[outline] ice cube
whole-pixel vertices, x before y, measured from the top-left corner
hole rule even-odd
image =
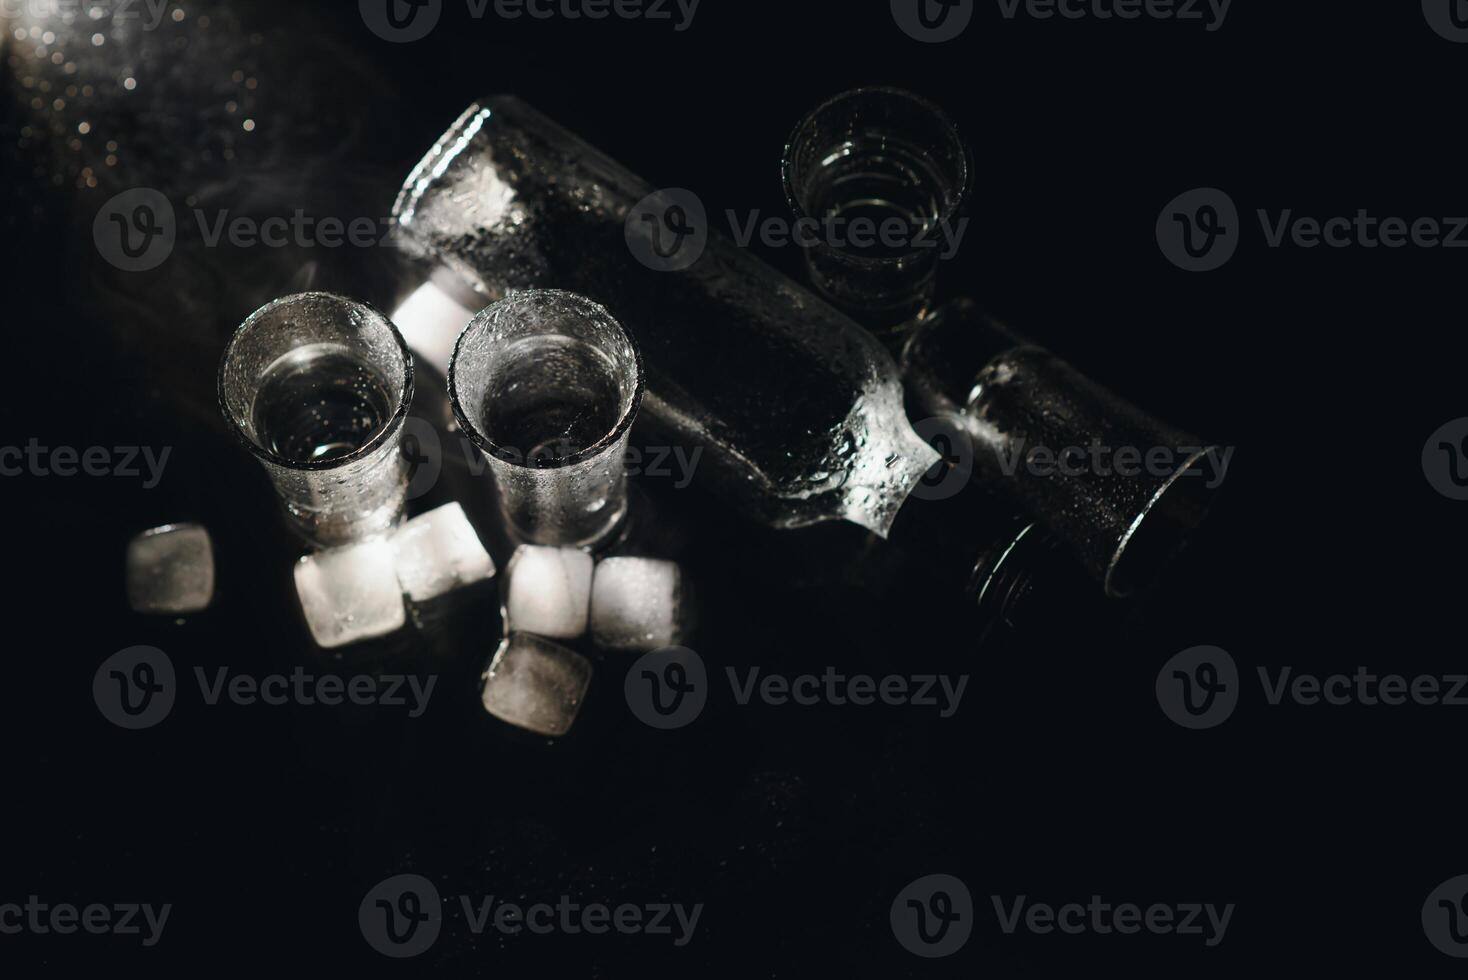
[[[552,638],[571,639],[583,635],[587,628],[594,562],[588,553],[572,548],[560,548],[523,544],[515,551],[505,571],[508,579],[505,615],[507,629],[529,632]]]
[[[592,675],[592,664],[585,657],[536,635],[516,631],[503,640],[494,657],[487,675],[482,697],[486,711],[505,722],[541,735],[560,736],[569,732],[579,710]]]
[[[207,529],[193,522],[160,526],[141,533],[129,541],[126,558],[126,587],[130,605],[137,613],[178,614],[200,611],[208,606],[213,597],[215,576],[212,542]]]
[[[395,551],[389,538],[377,537],[365,541],[309,554],[300,559],[294,570],[296,588],[310,631],[317,644],[324,648],[334,648],[390,633],[404,626],[406,620],[405,603],[394,565]]]
[[[596,645],[611,650],[650,650],[679,644],[684,624],[682,573],[675,562],[637,557],[612,557],[601,560],[595,567],[590,608],[590,628]]]
[[[440,507],[407,521],[392,536],[396,574],[403,592],[414,602],[423,602],[464,586],[492,577],[495,572],[494,564],[459,503],[455,502]]]
[[[436,368],[440,375],[447,377],[449,363],[458,337],[479,306],[471,309],[461,304],[460,298],[431,279],[411,294],[392,315],[392,320],[416,357]]]

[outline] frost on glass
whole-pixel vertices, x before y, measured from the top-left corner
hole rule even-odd
[[[413,365],[407,347],[391,322],[374,308],[336,295],[317,292],[284,297],[257,310],[236,331],[223,355],[217,384],[221,411],[246,448],[267,470],[294,528],[311,543],[329,547],[391,530],[402,516],[409,471],[400,450],[402,430],[413,391]]]
[[[490,301],[517,290],[545,287],[572,289],[606,306],[640,346],[647,373],[645,412],[677,444],[706,446],[704,462],[726,492],[757,518],[782,528],[842,517],[884,535],[912,487],[939,457],[910,428],[895,367],[880,345],[851,320],[716,233],[694,264],[682,271],[658,271],[635,258],[628,244],[628,217],[654,188],[514,97],[496,97],[471,106],[414,170],[393,210],[408,245],[455,272]]]
[[[614,534],[627,512],[625,460],[628,438],[643,396],[641,363],[634,346],[623,329],[603,307],[582,296],[558,289],[517,292],[480,311],[465,328],[456,346],[447,378],[456,421],[484,454],[498,490],[499,505],[513,534],[520,540],[547,545],[593,546]]]

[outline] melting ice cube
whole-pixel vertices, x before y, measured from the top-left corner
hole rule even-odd
[[[407,521],[392,537],[397,577],[403,591],[414,602],[424,602],[458,588],[492,577],[495,573],[495,566],[459,503],[455,502],[440,507]]]
[[[478,308],[472,309],[463,306],[456,297],[433,281],[429,281],[416,290],[393,314],[391,318],[415,356],[436,369],[440,375],[447,377],[449,364],[457,339]]]
[[[324,648],[334,648],[390,633],[402,627],[406,621],[405,604],[395,568],[395,549],[389,539],[380,537],[307,555],[298,560],[294,571],[296,588],[308,625],[317,644]]]
[[[483,704],[489,713],[510,724],[545,736],[560,736],[569,732],[579,710],[592,675],[591,661],[570,650],[532,634],[515,632],[502,642],[490,666],[482,696]]]
[[[142,613],[177,614],[200,611],[210,604],[214,592],[215,572],[211,538],[206,528],[195,523],[180,523],[153,528],[138,535],[129,542],[126,559],[126,585],[129,602],[134,610]]]
[[[588,553],[572,548],[558,548],[524,544],[515,551],[505,572],[508,579],[505,615],[507,629],[534,633],[553,638],[570,639],[583,635],[587,629],[594,562]]]
[[[593,580],[590,613],[590,625],[593,638],[598,646],[612,650],[651,650],[680,643],[684,624],[683,586],[681,568],[674,562],[638,557],[610,557],[596,564]]]

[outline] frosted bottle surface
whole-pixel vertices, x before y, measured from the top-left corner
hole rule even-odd
[[[938,455],[914,433],[906,417],[897,370],[881,346],[850,319],[715,232],[695,262],[679,272],[654,269],[634,256],[628,237],[655,232],[638,207],[655,189],[515,97],[496,97],[471,106],[412,173],[393,210],[408,246],[457,273],[489,302],[519,289],[574,289],[607,307],[638,341],[647,369],[646,415],[677,445],[704,446],[704,473],[754,517],[776,527],[796,527],[830,519],[846,519],[885,535],[902,501]]]

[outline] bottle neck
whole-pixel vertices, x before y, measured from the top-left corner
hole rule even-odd
[[[980,608],[994,622],[1016,620],[1016,606],[1039,569],[1033,558],[1051,551],[1046,534],[1030,520],[983,487],[969,485],[947,499],[925,495],[921,484],[900,509],[888,540],[911,560],[915,573],[930,582],[934,590],[946,596],[961,597],[964,603]]]

